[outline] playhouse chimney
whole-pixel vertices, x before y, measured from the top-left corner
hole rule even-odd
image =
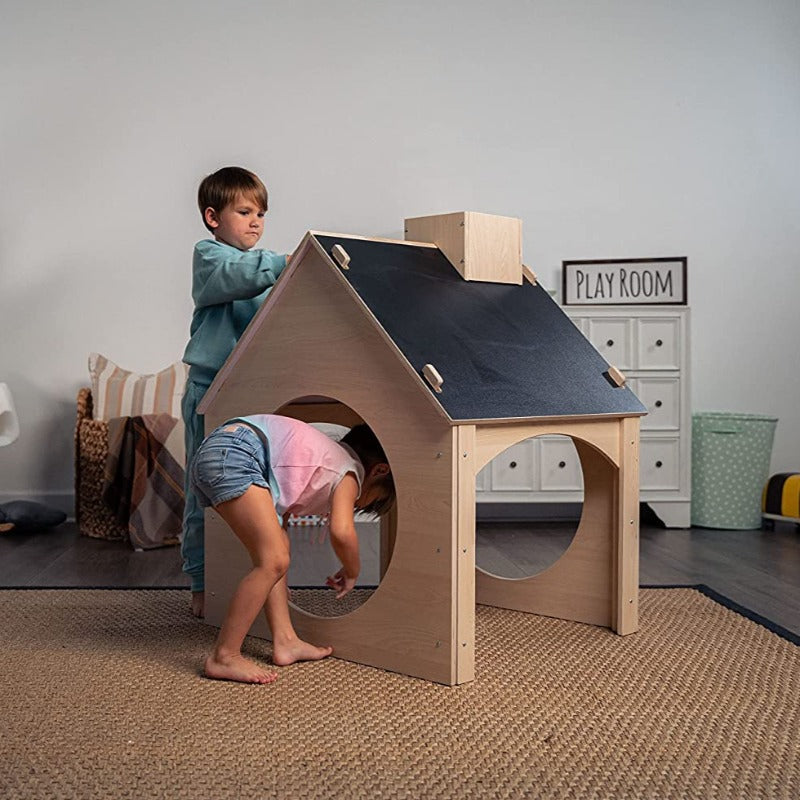
[[[436,244],[453,266],[465,280],[515,284],[522,284],[523,270],[521,259],[521,219],[472,212],[453,213],[405,219],[405,240]]]

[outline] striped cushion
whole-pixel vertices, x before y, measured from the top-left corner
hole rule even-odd
[[[141,375],[123,369],[107,358],[97,353],[90,353],[89,365],[94,413],[94,419],[106,422],[114,417],[134,416],[158,413],[166,413],[176,418],[181,419],[181,401],[189,367],[179,360],[158,373]]]

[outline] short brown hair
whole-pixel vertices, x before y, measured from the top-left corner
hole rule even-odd
[[[204,178],[200,184],[198,191],[198,204],[204,224],[209,230],[214,230],[208,226],[205,217],[205,210],[210,207],[218,213],[235,201],[236,197],[240,194],[251,199],[266,213],[268,206],[268,195],[266,187],[256,174],[240,167],[230,166],[220,169]]]

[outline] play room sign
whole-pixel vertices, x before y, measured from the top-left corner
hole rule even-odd
[[[687,261],[685,257],[670,258],[566,261],[562,262],[563,290],[562,296],[564,305],[609,305],[678,304],[683,305],[687,304],[686,281]]]

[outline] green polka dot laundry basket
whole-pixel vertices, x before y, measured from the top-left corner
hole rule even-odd
[[[763,487],[768,477],[773,443],[777,419],[761,415],[720,412],[704,412],[692,414],[692,492],[691,523],[696,526],[724,529],[756,529],[761,527],[761,503]]]

